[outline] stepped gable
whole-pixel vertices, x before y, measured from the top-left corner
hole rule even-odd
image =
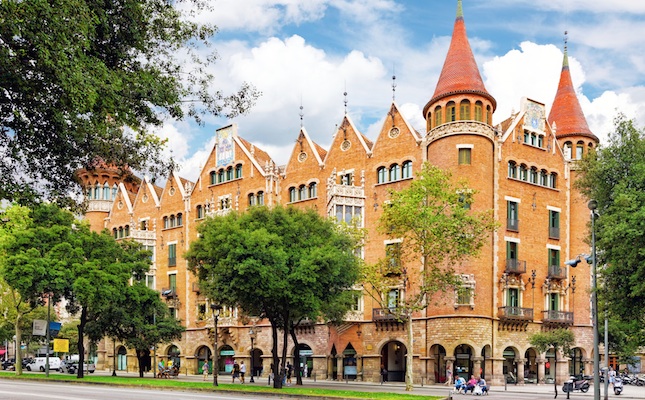
[[[590,138],[596,142],[600,140],[590,130],[576,94],[571,78],[568,60],[567,50],[565,47],[561,74],[557,92],[547,120],[552,127],[555,122],[556,136],[559,139],[571,136],[584,136]]]
[[[445,97],[457,94],[477,94],[485,97],[491,101],[494,111],[496,107],[496,102],[492,95],[488,93],[483,83],[479,70],[468,41],[463,13],[462,2],[458,0],[457,15],[454,26],[451,42],[443,67],[442,71],[433,96],[424,108],[424,115],[426,115],[428,107],[435,102]]]

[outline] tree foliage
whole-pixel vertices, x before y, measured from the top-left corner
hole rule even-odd
[[[530,344],[536,348],[541,353],[543,353],[550,349],[554,349],[554,370],[557,371],[558,355],[559,351],[564,357],[568,357],[575,340],[573,332],[567,329],[561,328],[550,331],[533,333],[529,338]],[[554,379],[554,386],[555,394],[554,398],[557,398],[558,392],[557,383]]]
[[[106,2],[93,0],[28,1],[8,0],[0,2],[0,151],[0,198],[14,199],[32,195],[36,192],[53,197],[65,197],[74,183],[74,172],[99,158],[111,165],[134,168],[154,177],[165,172],[173,165],[161,156],[163,141],[146,131],[153,125],[160,125],[166,118],[181,119],[189,115],[200,121],[204,114],[232,117],[249,109],[258,95],[254,88],[244,83],[237,93],[224,94],[214,88],[214,78],[207,69],[217,56],[208,46],[217,28],[198,23],[186,5],[196,5],[196,12],[209,4],[202,0],[119,0]]]
[[[489,211],[475,212],[469,208],[475,194],[463,181],[455,183],[449,173],[426,163],[408,188],[391,192],[379,221],[379,229],[390,238],[401,241],[395,253],[389,254],[374,265],[366,265],[363,271],[363,280],[366,291],[400,321],[407,321],[408,345],[406,376],[406,390],[412,390],[413,346],[412,313],[425,309],[435,298],[436,294],[461,287],[461,280],[456,274],[456,267],[470,257],[476,255],[496,226]],[[405,290],[405,298],[396,308],[389,307],[386,294],[389,288],[402,286]]]
[[[357,244],[353,237],[340,229],[333,221],[321,217],[313,210],[302,211],[295,208],[277,208],[255,207],[242,214],[233,213],[204,221],[199,227],[200,238],[193,243],[187,255],[191,270],[199,277],[200,287],[211,301],[227,306],[240,308],[250,315],[267,318],[272,325],[274,374],[280,376],[277,341],[277,329],[282,329],[284,345],[293,326],[304,319],[315,321],[325,317],[328,303],[347,307],[348,303],[341,300],[356,281],[358,274],[358,260],[354,253]],[[282,364],[284,368],[286,353],[286,345],[282,350]],[[281,380],[276,378],[273,384],[280,388]],[[335,311],[345,312],[346,308]]]
[[[598,201],[598,217],[595,222],[597,254],[599,299],[601,307],[607,311],[610,320],[616,320],[610,325],[622,327],[610,331],[610,343],[617,345],[613,350],[625,356],[638,346],[645,345],[645,332],[642,328],[645,324],[645,228],[645,132],[623,116],[619,116],[615,121],[615,132],[611,133],[607,144],[599,146],[594,152],[580,162],[581,177],[576,184],[588,198]]]

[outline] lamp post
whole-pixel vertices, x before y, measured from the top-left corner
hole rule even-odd
[[[51,310],[51,292],[48,296],[48,308],[47,315],[46,338],[46,358],[45,367],[46,377],[49,377],[50,364],[49,364],[50,342],[50,324],[51,314],[50,316]]]
[[[594,381],[593,386],[594,400],[600,400],[600,367],[599,344],[598,317],[597,286],[597,271],[596,248],[595,225],[595,220],[598,215],[597,210],[597,201],[592,199],[588,203],[588,207],[591,213],[591,236],[592,252],[591,256],[587,258],[587,263],[591,257],[592,273],[592,315],[593,337],[593,348],[594,356],[593,360],[594,370]],[[579,254],[576,259],[567,261],[565,264],[575,268],[581,259]]]
[[[218,386],[218,341],[218,320],[222,306],[214,303],[210,305],[212,311],[214,324],[214,344],[213,367],[213,386]]]
[[[255,329],[255,326],[252,326],[249,331],[249,335],[251,342],[251,360],[250,364],[251,374],[250,382],[252,383],[256,382],[254,380],[255,369],[254,368],[254,341],[257,336],[257,333]]]

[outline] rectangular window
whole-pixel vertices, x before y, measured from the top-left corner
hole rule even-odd
[[[559,239],[560,237],[559,218],[559,212],[551,210],[549,210],[549,238],[555,239]]]
[[[353,183],[353,175],[352,173],[348,173],[346,174],[340,175],[340,179],[339,177],[340,183],[342,185],[351,186]]]
[[[549,310],[554,311],[558,311],[559,309],[559,295],[556,293],[549,293]]]
[[[176,266],[176,244],[169,244],[168,247],[168,266]]]
[[[545,147],[544,146],[544,137],[541,135],[538,136],[538,141],[537,146],[541,148]]]
[[[519,209],[519,203],[512,201],[507,201],[507,230],[515,231],[519,231],[519,219],[518,215]]]
[[[197,305],[197,320],[202,320],[206,319],[206,309],[207,311],[206,305],[205,303],[201,303]]]
[[[463,286],[457,289],[457,304],[462,305],[470,305],[473,291],[472,288]]]
[[[169,282],[169,289],[174,291],[177,287],[176,276],[177,278],[176,274],[170,274],[169,276],[168,274]]]
[[[553,268],[549,268],[551,269],[558,270],[560,269],[560,251],[555,249],[548,249],[549,266]]]
[[[386,274],[401,274],[401,243],[397,242],[393,243],[386,244],[386,249],[387,269]]]
[[[155,252],[155,246],[150,245],[144,245],[143,244],[142,249],[146,251],[150,251],[150,255],[149,259],[152,261],[154,261],[155,257],[154,258]]]
[[[387,298],[387,302],[388,308],[393,309],[398,307],[400,303],[400,290],[398,289],[393,289],[388,292]]]
[[[458,163],[461,165],[470,165],[471,163],[471,149],[469,148],[459,148],[458,159]]]
[[[517,288],[510,288],[508,289],[507,290],[507,306],[510,307],[519,307],[519,289]]]
[[[155,289],[155,276],[153,275],[146,275],[145,278],[145,285],[150,289]]]
[[[352,301],[350,306],[350,310],[355,311],[361,311],[361,304],[362,292],[358,290],[353,290],[352,292],[351,290],[351,295]]]

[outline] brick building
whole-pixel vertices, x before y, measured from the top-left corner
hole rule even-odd
[[[597,146],[598,138],[590,132],[573,89],[565,50],[559,87],[549,117],[542,102],[522,98],[520,109],[497,126],[491,125],[497,102],[484,86],[467,38],[462,6],[459,0],[451,44],[436,88],[423,110],[426,123],[425,132],[416,131],[403,117],[394,101],[389,107],[385,123],[374,142],[359,132],[348,115],[344,116],[327,150],[312,141],[304,127],[299,133],[287,165],[277,166],[268,154],[239,136],[235,124],[217,130],[217,141],[195,183],[171,173],[164,187],[131,176],[125,183],[116,172],[100,165],[81,174],[90,201],[87,216],[95,229],[107,228],[118,238],[135,238],[154,251],[154,263],[146,282],[162,296],[187,329],[181,341],[157,349],[157,357],[173,358],[181,363],[183,372],[198,373],[204,360],[211,357],[213,320],[207,299],[202,294],[182,255],[197,238],[196,227],[206,217],[244,210],[250,206],[279,204],[314,208],[322,214],[347,220],[357,216],[370,235],[363,252],[367,263],[383,258],[392,241],[375,230],[389,190],[407,187],[425,161],[451,171],[455,177],[465,178],[476,192],[473,210],[492,210],[501,228],[488,239],[479,256],[457,267],[467,289],[414,315],[415,345],[407,350],[404,324],[396,323],[368,295],[357,296],[357,304],[340,326],[310,325],[299,330],[302,360],[319,379],[339,379],[346,375],[378,382],[381,363],[389,370],[389,380],[403,380],[405,369],[404,354],[414,352],[414,381],[443,382],[447,366],[460,375],[483,374],[492,384],[514,379],[521,383],[534,383],[592,371],[592,332],[589,295],[591,283],[589,267],[570,269],[563,262],[589,250],[587,243],[589,214],[585,199],[572,187],[576,177],[576,161]],[[267,322],[247,318],[236,310],[224,309],[219,319],[220,371],[228,371],[233,356],[267,372],[270,361],[271,337]],[[566,327],[575,333],[576,347],[554,371],[553,353],[540,354],[527,341],[531,333],[555,327]],[[111,366],[115,355],[120,369],[136,369],[136,359],[121,346],[108,343],[99,348],[99,364]],[[383,295],[394,303],[405,294],[403,286]]]

